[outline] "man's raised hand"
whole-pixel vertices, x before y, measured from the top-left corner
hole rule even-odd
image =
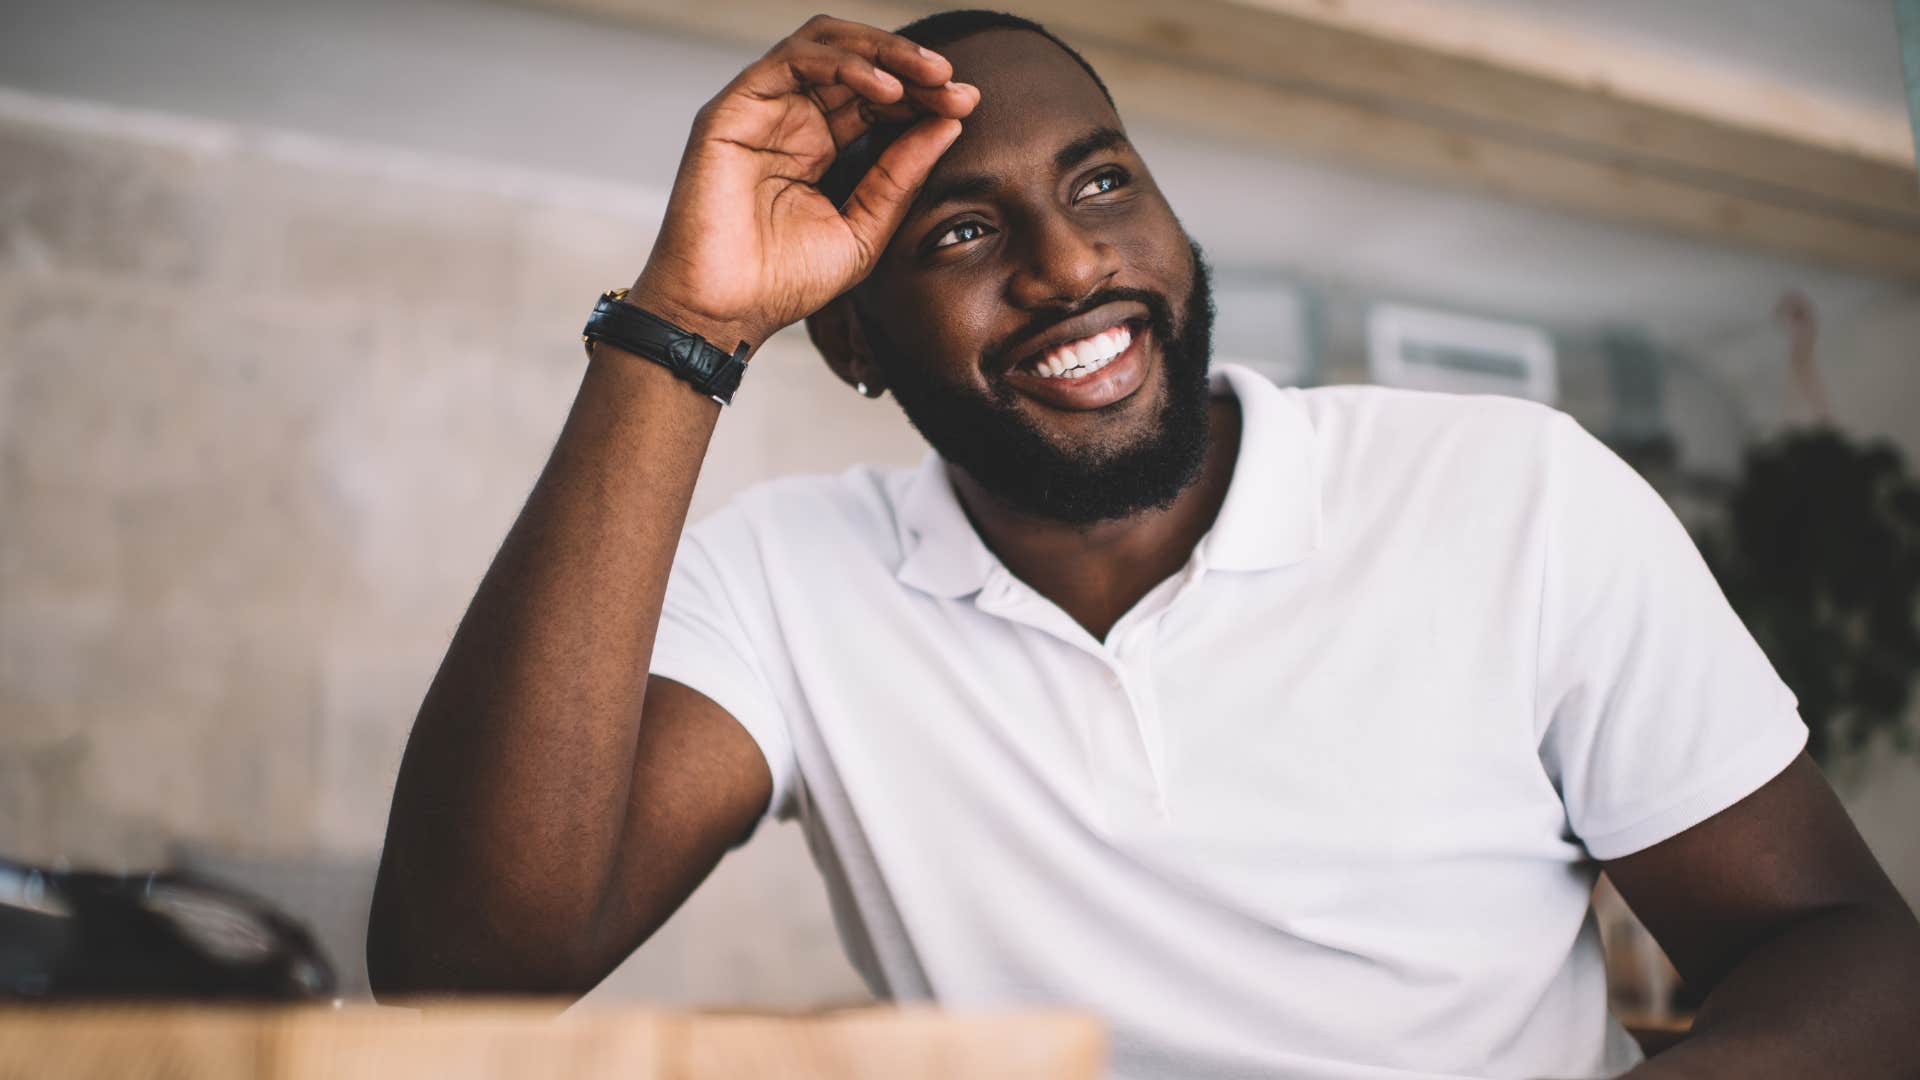
[[[869,273],[929,172],[960,132],[960,121],[979,101],[978,89],[953,82],[949,61],[904,38],[858,23],[817,16],[742,72],[697,115],[654,250],[629,299],[726,348],[742,339],[756,346],[774,331],[807,316]],[[912,118],[918,119],[881,153],[841,212],[815,187],[838,152],[875,122]]]

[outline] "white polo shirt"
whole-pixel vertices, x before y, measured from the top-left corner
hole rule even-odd
[[[1639,1054],[1607,1012],[1601,949],[1588,901],[1597,865],[1680,833],[1778,775],[1804,745],[1795,705],[1665,505],[1627,466],[1563,414],[1525,402],[1350,387],[1286,391],[1230,365],[1213,377],[1242,407],[1243,439],[1224,508],[1183,571],[1154,589],[1100,642],[1002,566],[969,525],[937,457],[915,470],[855,469],[837,477],[785,479],[754,488],[687,534],[675,565],[651,670],[701,691],[737,717],[764,751],[775,781],[770,815],[801,821],[830,894],[847,952],[879,996],[969,1008],[1057,1002],[1098,1011],[1112,1027],[1114,1075],[1142,1080],[1194,1077],[1601,1077],[1625,1071]]]

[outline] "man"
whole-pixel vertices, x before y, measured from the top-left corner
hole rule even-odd
[[[890,33],[818,17],[743,72],[697,116],[658,242],[630,294],[594,317],[588,372],[551,461],[480,588],[422,708],[401,770],[373,914],[368,962],[381,992],[584,992],[641,943],[763,816],[800,818],[837,909],[849,955],[880,995],[968,1006],[1060,1002],[1097,1010],[1111,1024],[1122,1077],[1895,1076],[1915,1068],[1920,931],[1807,759],[1793,701],[1728,608],[1671,515],[1623,465],[1559,413],[1523,403],[1350,388],[1284,392],[1236,368],[1209,374],[1206,272],[1090,67],[1036,26],[1002,16],[958,12]],[[767,484],[682,536],[685,509],[732,370],[725,352],[803,318],[835,374],[868,397],[890,391],[937,452],[920,468]],[[1588,892],[1602,864],[1707,1001],[1692,1039],[1647,1064],[1609,1017]]]

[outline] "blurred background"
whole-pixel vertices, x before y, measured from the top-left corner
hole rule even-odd
[[[813,11],[777,0],[685,6],[654,0],[9,0],[0,13],[0,855],[96,869],[188,867],[255,890],[313,925],[352,995],[364,993],[363,923],[392,783],[410,720],[458,617],[551,446],[584,366],[577,331],[598,291],[630,282],[644,261],[692,112],[742,66]],[[1204,0],[1174,4],[1046,2],[1017,6],[1079,44],[1111,84],[1148,163],[1217,268],[1221,355],[1298,385],[1367,381],[1535,396],[1568,411],[1634,461],[1674,503],[1807,709],[1829,774],[1908,901],[1920,903],[1920,758],[1911,746],[1920,437],[1920,206],[1893,5],[1885,0]],[[763,829],[597,996],[750,1006],[809,1006],[861,999],[797,829]],[[717,434],[694,513],[767,476],[918,459],[922,446],[891,404],[864,401],[828,377],[800,333],[771,342]],[[1669,1009],[1671,979],[1616,903],[1605,903],[1623,1008]],[[861,2],[834,13],[893,26],[933,5]]]

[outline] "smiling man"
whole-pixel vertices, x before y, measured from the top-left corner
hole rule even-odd
[[[370,928],[369,966],[380,992],[584,992],[642,943],[762,818],[797,818],[806,830],[853,961],[879,996],[968,1007],[1064,1002],[1110,1022],[1121,1077],[1902,1076],[1919,1060],[1920,931],[1807,759],[1792,697],[1733,615],[1671,514],[1628,469],[1563,415],[1527,403],[1348,388],[1284,391],[1232,366],[1210,372],[1207,271],[1090,66],[1037,26],[1007,16],[953,12],[891,33],[819,17],[744,71],[697,116],[657,244],[632,290],[596,308],[585,380],[552,458],[474,599],[422,708],[401,769]],[[933,448],[922,467],[775,481],[682,531],[708,438],[753,346],[802,318],[834,373],[869,398],[890,393]],[[1610,1017],[1588,892],[1603,866],[1707,1001],[1692,1039],[1648,1063]]]

